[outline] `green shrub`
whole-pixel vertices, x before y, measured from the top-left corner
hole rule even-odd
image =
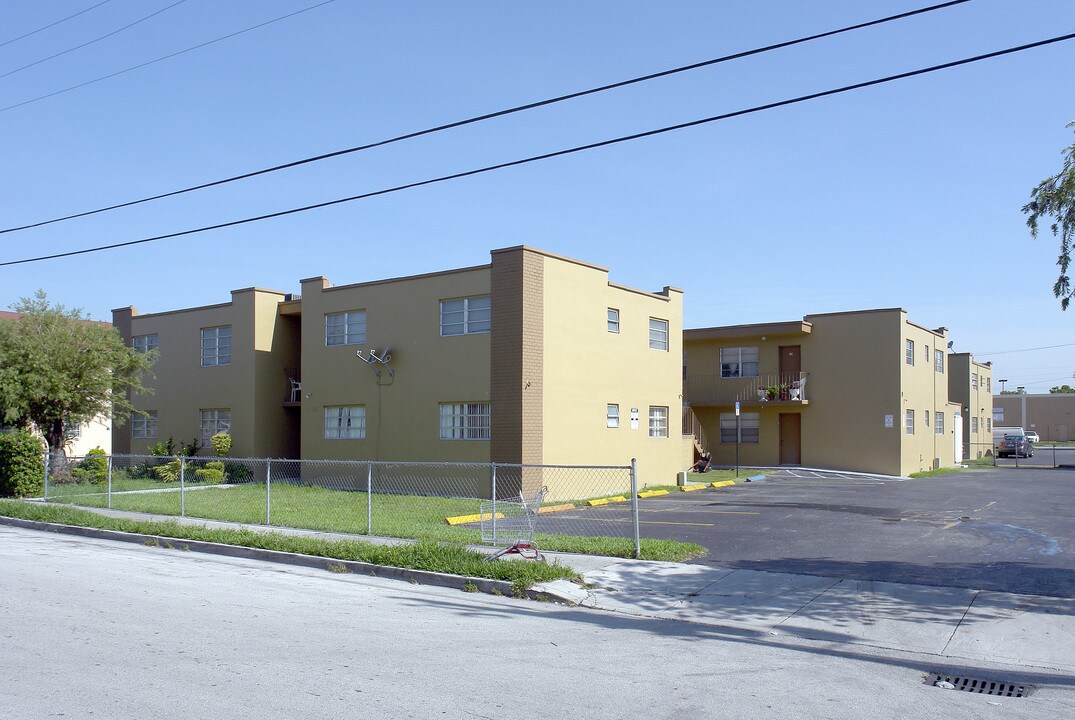
[[[225,474],[230,483],[242,483],[249,482],[252,478],[252,473],[250,469],[244,465],[239,463],[226,463],[225,466],[226,471]]]
[[[107,452],[99,447],[90,450],[84,459],[72,468],[71,473],[77,483],[106,483],[108,478],[108,469]]]
[[[179,453],[182,455],[191,457],[196,456],[201,448],[201,444],[199,439],[196,437],[189,443],[183,443]]]
[[[219,484],[223,482],[224,473],[222,469],[219,469],[206,467],[195,470],[195,481],[207,484]]]
[[[160,480],[167,483],[178,482],[180,478],[182,459],[177,459],[152,468],[152,472]]]
[[[20,430],[12,433],[0,433],[0,496],[32,496],[41,495],[44,476],[44,446],[40,439],[25,431]]]
[[[159,441],[150,446],[149,453],[155,456],[172,456],[176,455],[176,446],[173,438],[169,437],[167,441]]]
[[[206,468],[220,471],[223,475],[225,468],[225,464],[221,461],[210,461],[205,464]]]
[[[232,446],[232,439],[230,435],[226,433],[217,433],[210,438],[211,445],[216,455],[222,457],[228,455]]]

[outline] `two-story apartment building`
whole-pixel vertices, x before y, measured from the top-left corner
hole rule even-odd
[[[949,399],[961,409],[962,456],[956,459],[978,459],[991,454],[993,445],[992,429],[993,421],[992,370],[991,363],[978,363],[971,353],[952,353],[948,355],[949,367]]]
[[[929,329],[910,322],[901,308],[808,315],[796,321],[684,330],[686,405],[699,421],[716,464],[734,463],[737,445],[741,464],[754,466],[803,465],[896,475],[956,464],[958,405],[950,402],[945,328]]]
[[[642,483],[674,482],[676,472],[691,461],[681,431],[682,291],[669,287],[653,294],[610,283],[608,269],[524,246],[492,250],[490,264],[405,277],[335,286],[324,276],[304,279],[300,297],[255,288],[233,291],[231,303],[141,315],[132,307],[114,310],[114,323],[133,346],[160,350],[152,394],[134,399],[140,413],[114,433],[116,452],[145,452],[158,438],[207,438],[221,430],[233,435],[233,455],[288,458],[546,464],[624,465],[636,457]]]

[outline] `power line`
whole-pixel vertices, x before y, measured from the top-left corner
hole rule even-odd
[[[90,7],[32,31],[6,41],[0,43],[0,47],[2,47],[38,33],[81,15],[105,4],[112,0],[104,0]]]
[[[1075,343],[1068,343],[1056,345],[1014,350],[999,351],[983,353],[975,353],[976,357],[992,356],[1025,352],[1040,350],[1075,346]]]
[[[146,67],[171,58],[217,43],[289,18],[331,3],[336,0],[325,0],[314,5],[299,10],[193,46],[185,49],[108,74],[78,84],[5,107],[0,107],[0,112],[4,112],[84,87],[136,70]]]
[[[314,156],[222,179],[101,208],[25,225],[0,230],[0,234],[19,231],[88,216],[204,189],[331,158],[367,150],[532,109],[700,68],[796,45],[965,3],[971,0],[954,0],[935,5],[792,40],[683,66],[523,105],[433,127],[366,144]],[[1,112],[11,108],[0,108]]]
[[[665,127],[534,156],[352,196],[247,218],[130,241],[98,246],[79,250],[34,257],[0,263],[0,267],[80,255],[184,236],[271,219],[444,182],[609,146],[768,110],[844,93],[1015,53],[1075,38],[1074,33],[1048,39],[985,54],[832,89]]]
[[[53,59],[96,43],[115,35],[150,19],[186,1],[187,0],[177,0],[177,1],[140,19],[118,29],[84,43],[30,63],[0,75],[0,78],[4,78]]]

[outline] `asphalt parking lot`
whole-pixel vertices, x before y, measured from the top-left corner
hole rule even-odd
[[[878,581],[961,587],[1071,598],[1075,596],[1075,469],[997,467],[909,480],[785,469],[761,481],[725,488],[673,494],[639,501],[642,536],[696,542],[710,550],[696,562],[730,567]]]

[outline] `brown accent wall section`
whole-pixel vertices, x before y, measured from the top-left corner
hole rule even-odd
[[[491,269],[491,302],[492,308],[490,397],[491,401],[491,458],[494,462],[536,464],[543,461],[542,419],[543,415],[544,289],[544,258],[524,246],[493,251]]]
[[[119,332],[125,345],[130,347],[132,339],[132,320],[137,311],[135,307],[129,306],[124,308],[112,309],[113,325]],[[126,454],[131,453],[131,439],[130,420],[120,425],[114,422],[112,424],[112,452]],[[130,391],[128,391],[128,399],[130,399]]]

